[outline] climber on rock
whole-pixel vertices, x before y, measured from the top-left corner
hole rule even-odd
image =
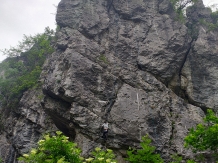
[[[105,120],[102,126],[102,130],[103,134],[102,137],[103,139],[107,140],[108,129],[109,127],[108,126],[108,122],[106,121]]]

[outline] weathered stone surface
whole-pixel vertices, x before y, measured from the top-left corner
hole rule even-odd
[[[54,53],[49,55],[44,65],[40,80],[43,82],[43,91],[45,98],[39,90],[32,90],[25,93],[17,110],[12,112],[4,123],[5,129],[0,138],[1,142],[0,154],[4,156],[4,151],[8,151],[4,158],[8,163],[15,162],[15,156],[28,151],[38,140],[42,134],[48,130],[61,130],[73,140],[77,142],[82,149],[84,156],[88,156],[90,151],[97,146],[111,148],[116,152],[120,163],[124,163],[125,150],[130,146],[138,147],[142,136],[148,134],[164,159],[169,162],[171,154],[177,153],[187,159],[193,157],[192,153],[183,147],[183,140],[190,128],[201,122],[204,115],[203,109],[207,107],[217,109],[217,56],[217,32],[208,32],[206,27],[195,22],[199,17],[203,17],[207,20],[211,21],[209,10],[205,9],[201,0],[193,7],[188,8],[186,25],[175,20],[175,13],[169,0],[154,0],[150,1],[134,0],[104,0],[62,0],[59,4],[56,19],[60,29],[56,35],[56,49]],[[109,122],[110,128],[107,142],[105,144],[100,138],[100,126],[106,118]]]
[[[206,25],[201,24],[197,24],[198,28],[198,36],[188,55],[187,54],[187,59],[182,70],[182,89],[184,89],[190,101],[194,104],[203,108],[213,108],[216,112],[218,108],[218,99],[217,90],[218,82],[217,84],[218,76],[217,72],[218,68],[218,60],[217,56],[218,52],[218,46],[217,48],[218,40],[217,42],[218,31],[210,31]],[[202,10],[196,9],[193,6],[189,14],[190,19],[198,19],[203,18],[209,22],[212,21],[210,17],[211,11],[202,7],[202,5],[199,6],[203,9]],[[199,10],[196,12],[194,11]]]
[[[57,129],[51,120],[42,109],[41,105],[41,101],[43,97],[42,90],[30,90],[25,93],[20,102],[20,106],[16,110],[12,111],[9,117],[3,117],[5,119],[2,125],[4,126],[4,132],[0,136],[1,140],[0,145],[0,156],[5,163],[12,163],[17,162],[16,158],[21,154],[29,152],[30,149],[36,146],[36,144],[43,134],[46,132],[56,131]],[[6,137],[7,139],[3,138]]]
[[[114,149],[121,154],[123,149],[127,149],[130,146],[138,146],[141,138],[144,134],[149,134],[153,140],[154,144],[165,159],[168,160],[170,155],[175,152],[191,158],[191,153],[183,148],[183,139],[187,133],[189,128],[194,126],[201,121],[204,114],[201,109],[187,103],[165,86],[178,74],[185,68],[187,57],[194,41],[188,36],[188,30],[186,26],[174,20],[172,5],[167,1],[103,1],[69,1],[65,0],[60,3],[56,19],[61,28],[57,35],[57,50],[48,58],[43,70],[42,77],[44,81],[43,89],[44,93],[50,96],[45,98],[44,103],[44,109],[48,111],[54,122],[61,122],[58,128],[68,134],[78,142],[84,151],[88,151],[96,146],[101,146],[102,141],[99,141],[99,126],[104,119],[108,119],[110,126],[109,139],[106,146]],[[183,78],[183,81],[180,77],[178,81],[180,87],[186,90],[187,79]],[[61,104],[67,103],[64,108]],[[59,99],[58,105],[55,103]],[[75,14],[68,14],[71,12]]]
[[[205,107],[214,108],[217,110],[218,101],[217,88],[217,84],[218,76],[217,72],[218,68],[217,63],[218,65],[217,53],[218,49],[217,47],[217,43],[216,39],[218,35],[218,33],[213,32],[209,32],[207,35],[204,27],[200,27],[200,30],[199,37],[196,41],[190,53],[187,58],[187,62],[186,62],[182,72],[183,78],[187,81],[183,84],[185,88],[187,94],[191,100]]]
[[[119,150],[127,149],[129,145],[133,146],[138,145],[142,135],[149,134],[154,141],[157,148],[167,160],[172,152],[176,150],[179,154],[186,155],[187,151],[183,147],[183,138],[187,133],[189,128],[200,122],[204,114],[201,109],[188,104],[178,97],[163,84],[150,74],[130,67],[121,70],[119,78],[115,77],[109,72],[102,69],[96,73],[89,71],[92,69],[90,60],[82,57],[76,52],[72,51],[71,60],[65,76],[61,76],[65,79],[70,78],[70,80],[62,80],[58,83],[52,78],[47,79],[44,86],[44,92],[56,98],[54,99],[50,98],[44,101],[45,110],[49,112],[55,123],[58,122],[58,128],[71,137],[80,142],[81,148],[85,151],[89,151],[90,147],[101,146],[101,141],[99,141],[99,125],[102,124],[104,119],[108,119],[110,126],[109,140],[107,142],[107,146],[114,149]],[[76,83],[78,83],[77,87],[78,91],[75,91],[75,87],[68,86]],[[75,78],[71,77],[78,73],[83,74]],[[84,135],[85,138],[77,140],[78,136]],[[71,58],[63,55],[62,57],[64,60]],[[102,76],[100,80],[96,80],[100,77],[95,78],[95,75]],[[54,75],[59,72],[58,68],[52,74]],[[67,54],[68,48],[63,54]],[[76,66],[80,60],[80,66]],[[54,67],[60,67],[56,63]],[[57,102],[57,98],[62,100]],[[64,106],[61,104],[68,103]],[[91,80],[95,79],[95,83]],[[79,94],[73,94],[76,92]],[[57,91],[61,89],[62,91]]]
[[[6,158],[9,152],[10,148],[11,145],[7,142],[6,135],[7,134],[1,134],[0,137],[0,156],[2,160],[6,160]]]
[[[165,1],[160,4],[158,0],[145,2],[143,1],[106,1],[102,2],[89,0],[88,2],[82,1],[79,2],[75,1],[63,1],[60,3],[56,19],[58,23],[61,27],[70,27],[82,33],[84,37],[93,38],[103,49],[102,53],[104,53],[110,57],[113,55],[117,61],[122,60],[122,64],[129,63],[136,66],[137,65],[142,69],[150,72],[162,80],[166,82],[177,72],[178,72],[185,57],[185,55],[189,46],[189,42],[186,38],[186,27],[177,21],[168,14],[160,14],[158,10],[159,5],[165,5],[166,11],[170,10],[170,3]],[[61,39],[72,37],[69,35]],[[61,45],[65,42],[63,39]],[[76,2],[76,6],[72,5]],[[82,43],[82,39],[78,45]],[[75,13],[81,13],[78,15]]]

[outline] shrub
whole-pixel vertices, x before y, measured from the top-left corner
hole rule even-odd
[[[193,151],[203,151],[209,149],[213,151],[217,151],[218,149],[218,141],[217,137],[218,133],[218,118],[212,110],[209,109],[208,108],[206,117],[204,119],[204,123],[202,124],[198,124],[196,128],[197,129],[191,128],[191,129],[188,135],[185,139],[185,147],[189,147],[193,149]]]
[[[45,135],[43,139],[38,141],[38,146],[36,149],[32,149],[30,153],[28,154],[23,154],[23,156],[18,158],[18,160],[23,161],[26,163],[74,163],[82,163],[82,158],[80,157],[81,151],[79,148],[77,148],[75,143],[68,141],[68,137],[64,136],[60,131],[56,131],[57,135],[55,136],[50,136],[49,134]]]
[[[99,60],[103,61],[105,64],[109,64],[109,63],[106,57],[104,57],[106,56],[102,54],[99,56]]]
[[[155,151],[155,147],[151,145],[151,140],[147,134],[146,136],[142,137],[142,142],[140,144],[142,148],[142,149],[135,150],[137,149],[132,149],[130,148],[127,152],[128,157],[129,158],[125,159],[132,163],[163,163],[163,161],[159,154],[156,154]]]
[[[176,154],[175,154],[170,157],[174,160],[170,163],[180,163],[182,160],[182,156],[179,156]]]
[[[172,4],[175,11],[177,15],[177,20],[182,21],[180,22],[185,22],[185,11],[187,7],[194,4],[197,0],[170,0],[171,4]]]
[[[112,150],[111,149],[103,150],[101,148],[97,147],[98,148],[94,148],[96,149],[92,152],[93,158],[91,157],[87,159],[85,159],[86,162],[97,163],[117,163],[116,159],[115,161],[115,156]]]
[[[32,149],[30,153],[28,154],[23,154],[23,156],[19,157],[18,160],[23,161],[26,163],[78,163],[117,163],[116,159],[115,161],[115,156],[112,150],[111,149],[103,150],[102,149],[98,147],[92,152],[91,153],[93,157],[91,157],[87,159],[80,157],[81,151],[80,149],[76,147],[76,143],[75,143],[68,141],[68,137],[64,136],[61,131],[56,131],[57,135],[55,136],[50,136],[49,134],[45,135],[43,139],[38,141],[38,146],[36,149]]]
[[[212,110],[209,109],[208,108],[206,117],[204,119],[204,123],[196,125],[196,129],[192,128],[191,129],[189,133],[185,138],[185,146],[186,148],[190,148],[195,152],[209,150],[214,153],[215,158],[217,161],[218,142],[217,136],[218,134],[218,118]]]
[[[0,93],[1,107],[7,109],[15,109],[18,105],[18,103],[24,92],[29,89],[35,87],[39,84],[38,80],[41,73],[41,68],[46,58],[46,56],[54,51],[51,45],[52,38],[53,38],[54,32],[48,28],[46,28],[44,34],[38,34],[34,36],[24,36],[23,42],[19,43],[18,47],[14,48],[14,47],[4,50],[4,53],[9,56],[5,61],[0,64],[0,73],[1,71],[0,80]]]

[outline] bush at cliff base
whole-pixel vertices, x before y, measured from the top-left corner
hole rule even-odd
[[[216,161],[218,161],[218,122],[218,118],[214,112],[208,108],[206,117],[204,119],[204,123],[200,124],[197,125],[195,129],[193,128],[192,127],[188,135],[185,139],[185,147],[190,148],[191,148],[193,152],[210,151],[210,153],[212,153]]]
[[[147,134],[146,136],[142,137],[142,142],[140,144],[142,148],[142,149],[135,150],[137,149],[132,149],[130,148],[127,152],[128,156],[127,160],[132,163],[163,163],[163,159],[159,156],[161,155],[155,153],[155,147],[151,145],[151,139],[150,139]]]
[[[112,150],[110,149],[102,150],[101,148],[97,147],[92,153],[93,157],[91,157],[87,159],[85,159],[86,162],[89,163],[87,162],[94,163],[117,163],[116,159],[115,161],[115,156]]]
[[[38,148],[34,149],[33,148],[29,154],[25,154],[21,157],[18,158],[18,160],[23,161],[26,163],[82,163],[82,158],[80,157],[81,151],[80,149],[76,147],[76,143],[75,143],[68,141],[69,138],[65,136],[59,131],[56,131],[57,135],[55,136],[45,135],[43,139],[38,142]]]
[[[98,147],[91,153],[92,157],[85,159],[79,155],[81,155],[81,150],[77,147],[76,143],[74,143],[67,140],[70,138],[65,136],[59,131],[56,132],[57,136],[50,136],[49,134],[45,135],[43,139],[38,142],[38,146],[36,149],[32,149],[29,154],[25,154],[17,159],[26,163],[117,163],[116,159],[115,161],[115,156],[112,150],[108,149],[104,150]]]

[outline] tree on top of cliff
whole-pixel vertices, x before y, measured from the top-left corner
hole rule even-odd
[[[3,54],[8,56],[9,57],[13,57],[20,56],[21,54],[31,50],[33,48],[40,48],[40,46],[44,46],[45,47],[45,44],[48,44],[48,43],[41,41],[44,40],[42,39],[51,41],[53,36],[54,36],[54,30],[53,30],[48,27],[46,27],[44,33],[42,34],[37,34],[34,36],[29,35],[31,36],[24,35],[24,37],[22,41],[18,43],[17,47],[12,47],[9,49],[4,49],[0,51],[4,53]],[[47,45],[46,45],[47,47],[48,48],[43,48],[44,50],[46,49],[48,52],[53,49]]]
[[[1,107],[6,108],[15,108],[17,105],[24,92],[30,88],[35,87],[38,83],[38,79],[41,73],[41,68],[45,60],[47,55],[53,52],[53,49],[51,45],[52,38],[54,32],[48,28],[46,28],[44,33],[33,36],[28,36],[30,37],[25,36],[23,42],[20,42],[18,47],[9,49],[4,51],[9,57],[4,61],[0,65],[0,93]],[[30,49],[26,52],[25,49]]]
[[[190,6],[197,2],[199,0],[170,0],[170,2],[171,2],[173,6],[175,11],[176,11],[177,17],[177,19],[183,22],[184,22],[185,18],[184,17],[186,8],[189,6]]]
[[[196,2],[198,1],[196,0],[170,0],[173,5],[174,6],[179,10],[183,10],[184,9],[188,6],[192,5]]]

